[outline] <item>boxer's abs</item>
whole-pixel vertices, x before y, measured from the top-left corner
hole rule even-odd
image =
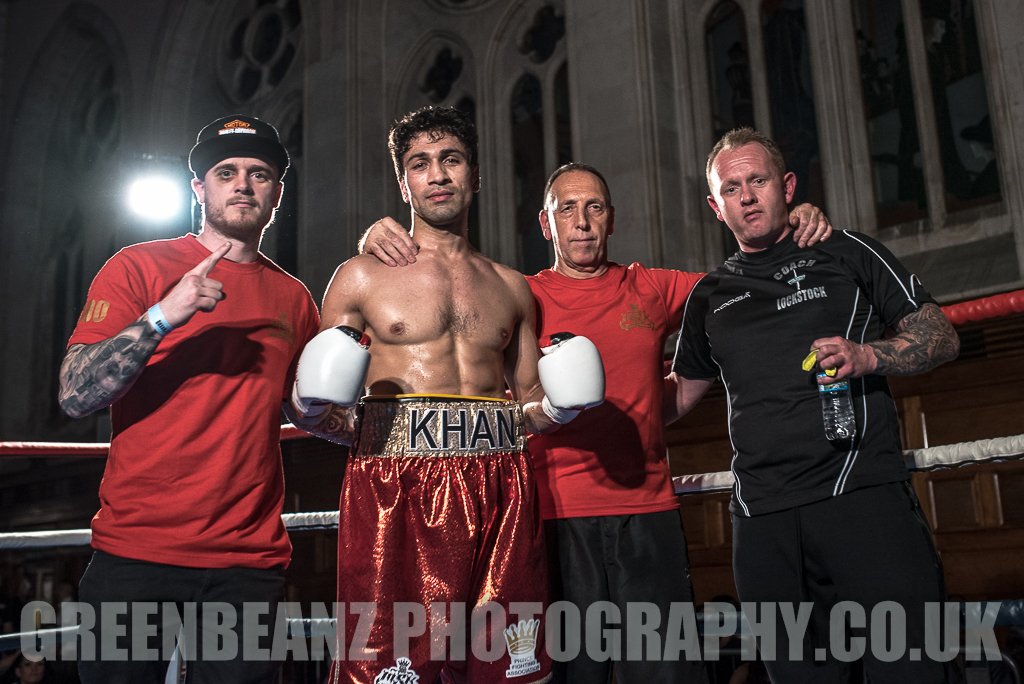
[[[371,349],[372,358],[367,381],[372,395],[418,394],[444,394],[504,398],[504,371],[505,351],[513,337],[519,322],[517,312],[504,287],[485,287],[473,292],[452,285],[433,292],[410,292],[403,298],[389,302],[387,306],[371,307],[366,311],[367,331],[372,340]]]

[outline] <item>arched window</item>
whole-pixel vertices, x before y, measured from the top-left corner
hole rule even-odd
[[[715,141],[730,130],[740,127],[755,127],[754,110],[747,37],[744,17],[739,5],[731,0],[726,0],[715,6],[708,18],[705,27],[705,40],[708,59],[713,129]]]
[[[943,176],[945,209],[949,213],[999,201],[1001,194],[988,100],[977,30],[974,0],[929,0],[921,2],[922,28],[925,40],[928,71]]]
[[[542,201],[543,190],[546,180],[544,158],[544,124],[542,94],[540,81],[533,74],[524,74],[517,83],[511,97],[511,110],[514,163],[516,225],[520,239],[521,263],[526,274],[536,273],[549,266],[547,242],[537,227],[537,214]]]
[[[89,242],[102,242],[110,230],[105,225],[119,209],[118,204],[95,200],[97,186],[91,179],[105,176],[115,166],[124,128],[124,84],[119,81],[114,63],[106,48],[95,45],[88,56],[81,58],[75,80],[76,88],[70,93],[55,127],[60,133],[52,147],[59,151],[51,160],[51,178],[90,178],[89,183],[73,182],[68,185],[69,191],[58,206],[47,208],[44,221],[52,222],[49,243],[55,259],[46,265],[44,271],[52,280],[52,289],[46,288],[51,305],[50,332],[42,333],[39,338],[50,340],[49,358],[40,351],[36,364],[45,364],[46,370],[39,377],[47,381],[48,429],[61,430],[71,422],[57,403],[60,365],[66,351],[66,345],[86,301],[87,286],[94,274],[85,272],[83,260]]]
[[[877,220],[879,228],[927,218],[927,197],[922,164],[921,149],[910,63],[908,56],[901,0],[852,0],[861,79],[861,87],[871,161]]]
[[[744,16],[739,5],[731,0],[725,0],[714,7],[705,23],[705,43],[708,59],[713,136],[712,144],[732,129],[742,127],[756,127],[747,35]],[[722,255],[730,255],[738,249],[738,245],[732,233],[724,223],[719,223]]]
[[[563,11],[550,4],[544,4],[538,8],[519,42],[518,51],[523,57],[523,71],[512,90],[509,102],[515,187],[514,198],[520,269],[527,274],[536,273],[552,265],[550,247],[539,226],[537,217],[543,202],[543,189],[549,174],[562,164],[572,161],[571,129],[569,103],[568,66],[560,54],[564,52],[565,19]]]
[[[299,239],[302,155],[303,112],[297,86],[301,81],[304,24],[300,0],[235,0],[218,11],[215,53],[221,92],[244,113],[252,113],[275,125],[291,158],[291,165],[284,178],[285,190],[274,220],[261,243],[261,251],[292,275],[299,276]]]
[[[411,66],[407,77],[408,83],[404,91],[404,97],[395,113],[395,119],[424,106],[452,106],[467,114],[475,123],[477,111],[473,62],[466,46],[449,35],[436,35],[428,38],[421,47],[416,50],[410,62]],[[473,246],[480,248],[480,236],[479,199],[475,198],[470,207],[468,221],[468,239]],[[408,211],[404,205],[396,205],[397,209]],[[396,196],[398,191],[394,185]]]
[[[20,227],[0,233],[0,262],[8,279],[7,304],[19,325],[5,327],[1,333],[10,361],[3,366],[6,412],[0,420],[9,431],[63,438],[95,437],[98,417],[73,422],[59,410],[56,391],[60,365],[68,340],[84,304],[89,280],[114,250],[110,248],[126,225],[121,180],[126,177],[125,130],[129,129],[131,94],[127,73],[127,59],[108,18],[96,8],[80,2],[67,8],[32,62],[25,86],[15,105],[5,175],[4,225]]]
[[[821,170],[811,62],[803,0],[763,0],[761,7],[765,60],[770,108],[772,138],[779,146],[788,170],[796,174],[797,182],[794,204],[810,202],[820,207],[826,207]]]
[[[930,218],[934,228],[942,226],[947,215],[1000,202],[1002,198],[999,173],[977,28],[974,0],[850,0],[858,48],[864,111],[870,148],[878,227],[885,227]]]
[[[238,104],[251,103],[273,92],[282,82],[299,55],[302,37],[300,0],[265,0],[254,3],[235,3],[230,13],[230,21],[222,49],[218,50],[218,70],[224,91]]]

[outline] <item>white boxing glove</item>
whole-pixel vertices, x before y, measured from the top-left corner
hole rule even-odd
[[[344,406],[354,406],[365,392],[365,384],[371,356],[368,350],[370,340],[363,332],[348,326],[338,326],[319,333],[304,348],[299,360],[292,396],[292,402],[297,411],[307,418],[324,412],[328,403]]]
[[[539,377],[546,396],[541,404],[544,411],[553,421],[563,424],[569,422],[583,409],[596,406],[604,402],[605,376],[602,360],[598,349],[588,338],[567,333],[557,333],[551,336],[551,345],[542,347],[543,356],[538,363]]]

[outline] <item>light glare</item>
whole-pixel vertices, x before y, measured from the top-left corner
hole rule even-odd
[[[129,207],[137,214],[151,220],[166,220],[178,215],[182,205],[182,194],[177,184],[169,178],[163,177],[149,177],[137,180],[130,186],[128,196]]]

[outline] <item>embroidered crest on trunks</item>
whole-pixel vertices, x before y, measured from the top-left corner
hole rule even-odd
[[[534,653],[537,643],[540,621],[536,619],[522,620],[507,627],[504,631],[507,649],[511,663],[509,668],[506,672],[506,678],[512,678],[526,675],[540,670],[541,666],[535,657]]]
[[[416,684],[420,681],[418,675],[411,669],[412,661],[407,658],[401,657],[396,660],[396,665],[393,667],[386,668],[378,674],[374,680],[374,684]]]

